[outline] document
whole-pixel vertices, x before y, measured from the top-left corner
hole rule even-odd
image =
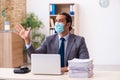
[[[93,76],[93,59],[80,59],[74,58],[73,60],[69,60],[68,63],[69,72],[68,73],[69,77],[71,77],[74,78],[72,77],[77,78],[89,78]]]

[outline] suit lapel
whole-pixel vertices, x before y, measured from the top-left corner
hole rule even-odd
[[[69,56],[70,52],[71,49],[74,43],[74,39],[72,35],[73,34],[70,34],[68,40],[66,51],[66,58]]]
[[[55,41],[53,46],[54,46],[55,53],[58,54],[59,46],[59,39],[57,35],[56,34],[55,38],[54,42]]]

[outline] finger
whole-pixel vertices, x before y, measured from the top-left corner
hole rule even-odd
[[[20,29],[26,30],[25,29],[20,23],[19,25]]]
[[[24,30],[25,30],[22,25],[18,24],[18,26],[16,26],[19,31]]]
[[[17,24],[19,25],[19,29],[21,30],[25,30],[21,24]]]
[[[26,30],[31,31],[31,27],[30,27]]]
[[[15,28],[17,32],[20,32],[19,26],[17,25],[16,24]]]
[[[21,31],[22,30],[19,25],[16,25],[15,27],[17,31]]]
[[[30,26],[29,28],[27,28],[28,33],[30,34],[31,28]]]

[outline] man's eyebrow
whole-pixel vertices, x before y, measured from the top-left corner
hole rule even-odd
[[[66,20],[64,19],[59,19],[62,20]]]
[[[64,19],[54,19],[57,20],[66,20]]]

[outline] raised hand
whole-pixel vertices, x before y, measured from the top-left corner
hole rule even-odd
[[[23,26],[19,24],[20,25],[16,25],[15,28],[17,31],[17,35],[18,33],[20,37],[21,35],[21,39],[22,37],[25,41],[25,44],[30,44],[30,34],[31,28],[27,29],[26,31],[24,27],[23,29]]]

